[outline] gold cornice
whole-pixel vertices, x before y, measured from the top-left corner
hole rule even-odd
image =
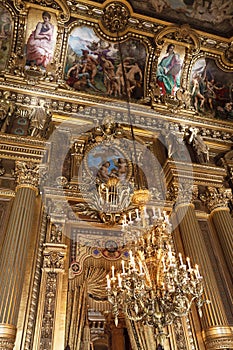
[[[93,95],[88,96],[84,93],[61,89],[58,88],[55,93],[49,90],[45,93],[41,85],[41,91],[37,88],[37,95],[44,98],[65,102],[72,103],[80,109],[76,112],[72,113],[54,110],[51,114],[60,115],[63,121],[68,120],[73,117],[82,116],[82,111],[84,111],[86,107],[90,107],[102,109],[104,111],[108,110],[117,113],[127,114],[128,112],[127,103],[125,102],[107,98],[108,97],[102,97],[100,102],[100,98]],[[140,117],[148,118],[145,120],[162,119],[167,122],[178,123],[183,126],[189,126],[207,129],[209,128],[211,132],[221,130],[221,132],[233,134],[233,129],[232,122],[195,116],[187,114],[187,112],[182,111],[174,115],[169,110],[164,107],[162,110],[152,109],[150,106],[133,103],[130,104],[131,110],[130,108],[131,115],[135,114],[135,117],[142,118]],[[22,88],[24,85],[28,88],[28,84],[21,82],[17,89],[14,85],[11,91],[14,92],[19,92],[22,94]],[[146,129],[154,129],[151,123],[144,122],[142,126]],[[83,112],[83,117],[86,120],[91,119],[95,119],[96,116],[88,115]],[[35,95],[35,90],[24,90],[25,95]],[[0,88],[9,90],[9,86],[4,86],[4,83],[0,84]],[[29,136],[27,139],[29,143],[33,142],[33,138]],[[15,136],[11,135],[11,137],[18,138]],[[24,137],[20,137],[21,141]],[[141,127],[140,122],[139,126]]]
[[[30,137],[24,137],[16,135],[0,133],[0,157],[3,158],[15,160],[29,160],[33,162],[39,162],[45,155],[48,142],[40,140]]]
[[[193,184],[197,185],[216,186],[218,187],[223,185],[224,178],[226,175],[226,170],[223,168],[219,168],[214,166],[195,164],[188,163],[170,160],[168,160],[165,164],[163,169],[164,175],[168,184],[174,181],[180,181],[180,179],[190,179],[190,173],[193,178]]]

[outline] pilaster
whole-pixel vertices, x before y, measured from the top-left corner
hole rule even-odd
[[[50,213],[48,218],[46,240],[43,246],[43,264],[37,315],[37,319],[35,331],[36,337],[33,344],[33,350],[63,350],[65,345],[65,326],[67,283],[67,277],[64,273],[67,247],[65,243],[65,223],[66,215],[62,212],[63,216],[58,214],[58,209],[55,202],[53,210],[49,209]]]

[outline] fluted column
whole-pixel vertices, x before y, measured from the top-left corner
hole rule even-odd
[[[28,244],[30,239],[30,234],[34,212],[35,199],[37,194],[38,176],[39,169],[37,165],[32,163],[16,162],[15,173],[17,177],[17,182],[16,193],[11,212],[2,249],[2,253],[0,257],[0,344],[0,349],[13,349],[16,332],[16,328],[24,276],[26,261]]]
[[[233,336],[230,328],[227,319],[216,279],[215,277],[214,268],[211,263],[207,248],[205,244],[201,230],[198,223],[193,205],[189,203],[189,204],[184,203],[176,206],[176,210],[183,244],[185,253],[191,257],[192,263],[197,263],[199,266],[204,279],[204,295],[205,299],[210,300],[210,304],[205,304],[203,307],[203,316],[201,321],[206,349],[219,349],[220,343],[222,349],[233,349]]]
[[[206,198],[206,202],[207,206],[211,213],[210,218],[212,219],[222,250],[229,272],[233,279],[233,220],[230,214],[228,203],[232,196],[231,189],[218,188],[220,189],[209,187]]]

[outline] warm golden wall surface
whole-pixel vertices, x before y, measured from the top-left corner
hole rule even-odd
[[[105,350],[146,350],[157,349],[202,350],[233,349],[232,269],[233,259],[232,182],[233,170],[233,90],[232,19],[229,1],[177,1],[175,6],[173,1],[84,1],[71,0],[43,1],[3,0],[0,5],[0,265],[0,349],[31,350]],[[201,318],[194,305],[187,317],[177,318],[162,336],[156,329],[129,319],[121,312],[116,327],[106,292],[106,276],[113,267],[117,272],[129,259],[129,243],[123,240],[122,223],[137,218],[136,208],[141,208],[146,200],[148,213],[160,212],[170,216],[173,224],[171,247],[174,254],[180,252],[198,265],[204,280],[204,299],[211,301],[203,305]],[[138,196],[134,195],[137,184],[142,190]]]

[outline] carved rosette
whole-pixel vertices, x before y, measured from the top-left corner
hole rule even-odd
[[[125,30],[128,24],[128,22],[130,15],[129,11],[127,7],[121,3],[112,3],[107,5],[104,9],[104,14],[102,20],[103,26],[111,32],[114,33],[121,32]]]
[[[29,187],[37,191],[38,186],[39,182],[39,165],[35,163],[31,162],[28,162],[16,161],[15,166],[15,170],[14,174],[16,177],[16,181],[18,185],[17,187]]]
[[[229,202],[232,198],[232,193],[231,189],[219,188],[212,187],[208,187],[206,193],[200,196],[200,198],[204,203],[206,205],[210,212],[214,210],[214,209],[223,208],[228,208],[228,204]]]

